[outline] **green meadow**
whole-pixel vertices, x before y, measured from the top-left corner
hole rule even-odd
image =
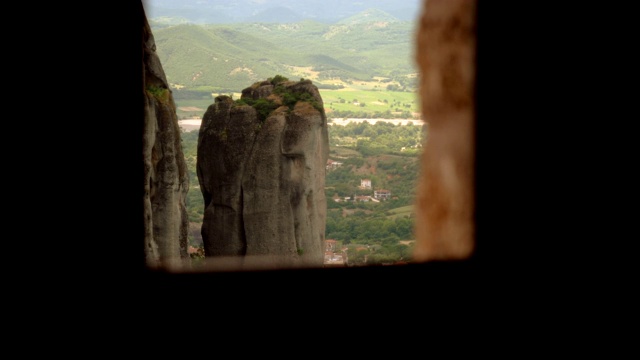
[[[384,113],[388,111],[395,113],[406,111],[413,113],[419,113],[418,100],[415,92],[386,91],[368,90],[320,90],[321,94],[327,114],[331,118],[331,111],[354,111],[370,113]]]
[[[388,219],[394,219],[398,217],[403,217],[412,215],[414,211],[414,206],[412,205],[407,205],[409,206],[405,206],[389,210],[387,212],[392,214],[387,216]]]

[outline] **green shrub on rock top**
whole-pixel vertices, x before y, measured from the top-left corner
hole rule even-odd
[[[149,94],[150,94],[156,98],[160,101],[164,102],[164,101],[168,100],[168,98],[169,90],[165,88],[158,86],[153,85],[149,85],[146,89]]]
[[[301,93],[291,91],[282,84],[290,79],[280,75],[277,75],[272,78],[267,79],[274,87],[274,93],[280,96],[284,105],[288,107],[292,111],[298,101],[302,101],[310,103],[314,108],[321,112],[323,111],[323,106],[310,94],[305,92]],[[248,105],[253,107],[257,111],[259,120],[264,122],[266,119],[278,106],[274,101],[263,98],[255,100],[253,99],[245,98],[243,99],[235,100],[234,103],[237,106]],[[259,82],[254,84],[255,85],[259,84]]]
[[[264,122],[269,115],[279,106],[272,101],[262,98],[254,101],[252,105],[256,111],[258,115],[260,121]]]
[[[276,76],[272,78],[268,78],[267,81],[271,82],[271,84],[275,86],[283,82],[285,82],[289,80],[288,78],[280,75],[276,75]]]

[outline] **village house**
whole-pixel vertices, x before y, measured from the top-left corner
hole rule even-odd
[[[333,170],[339,167],[343,164],[342,162],[338,162],[330,159],[327,160],[326,169],[329,170]]]
[[[384,189],[374,190],[374,198],[381,200],[391,199],[391,192],[388,190]]]
[[[346,262],[346,253],[343,248],[340,253],[336,254],[337,249],[337,241],[332,239],[326,239],[325,244],[324,267],[340,267],[345,266]]]
[[[360,187],[363,188],[371,188],[371,180],[369,179],[361,179],[361,183]]]

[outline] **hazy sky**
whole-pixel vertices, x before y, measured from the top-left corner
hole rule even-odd
[[[304,19],[312,19],[325,22],[335,22],[371,8],[375,8],[386,12],[402,20],[414,20],[424,0],[364,0],[356,1],[334,0],[143,0],[147,17],[152,18],[161,16],[182,17],[194,22],[208,23],[213,22],[272,21],[298,21]]]

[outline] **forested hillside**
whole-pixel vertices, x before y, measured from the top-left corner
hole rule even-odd
[[[402,21],[383,11],[371,9],[332,24],[327,24],[312,20],[305,20],[293,23],[263,23],[196,24],[190,23],[171,25],[150,19],[157,47],[157,51],[168,79],[174,89],[174,97],[177,101],[183,97],[208,96],[212,93],[226,93],[240,92],[247,84],[279,74],[291,79],[303,78],[312,80],[320,88],[341,88],[357,82],[364,82],[372,89],[376,84],[380,90],[404,91],[415,92],[417,83],[415,66],[412,57],[414,21]]]
[[[337,240],[340,247],[348,247],[350,265],[361,265],[365,263],[370,264],[410,261],[414,220],[412,209],[419,172],[419,159],[422,141],[426,138],[425,127],[413,125],[396,125],[384,122],[371,123],[349,123],[345,125],[329,125],[330,147],[330,164],[326,178],[327,216],[325,238]],[[187,207],[191,224],[190,244],[195,247],[201,246],[200,229],[203,217],[204,205],[196,173],[196,159],[198,131],[182,132],[182,142],[190,179]],[[391,195],[389,199],[377,200],[374,196],[376,190],[388,190]],[[361,187],[364,179],[370,181],[371,188]]]

